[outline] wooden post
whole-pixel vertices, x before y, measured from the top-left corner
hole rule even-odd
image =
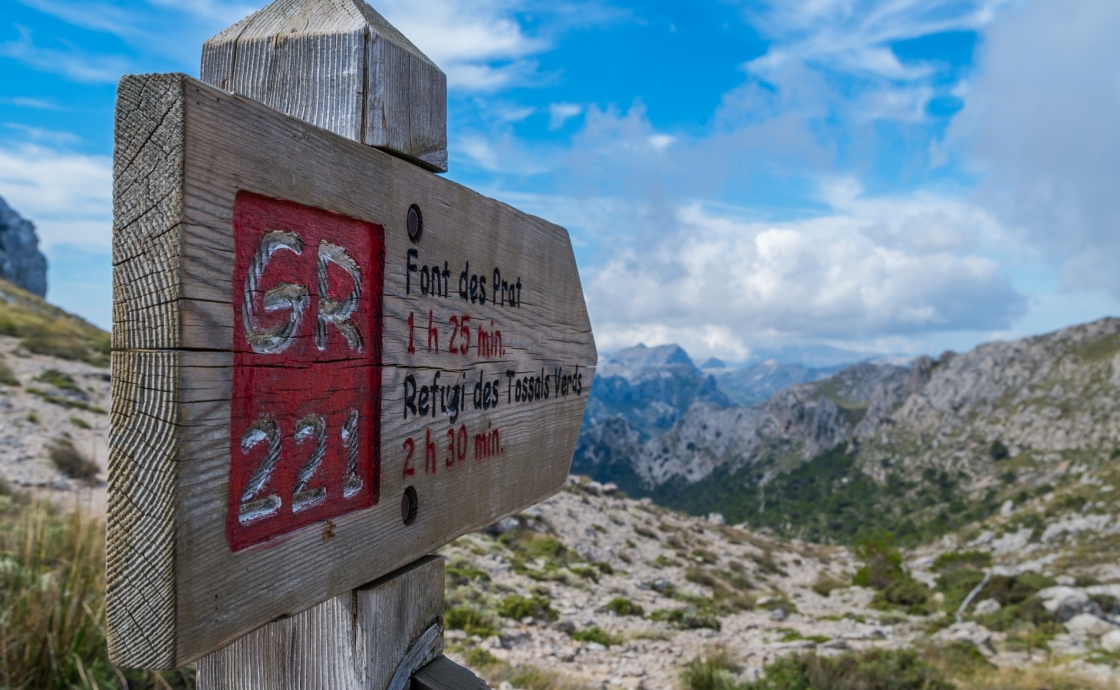
[[[446,76],[409,41],[362,0],[279,0],[205,42],[201,73],[203,81],[246,96],[342,136],[380,148],[433,171],[446,172]],[[296,616],[274,622],[197,662],[199,690],[247,690],[255,688],[366,690],[407,690],[414,672],[432,664],[421,677],[420,687],[443,688],[487,687],[478,678],[442,657],[444,559],[426,557],[370,584],[338,596]]]
[[[407,690],[414,673],[440,660],[423,674],[427,687],[442,690],[446,688],[486,688],[474,675],[439,656],[443,648],[443,618],[444,564],[442,558],[428,557],[368,585],[339,596],[298,615],[272,623],[198,661],[197,683],[199,690],[240,690],[281,688],[287,690]]]
[[[118,90],[114,185],[114,385],[111,417],[106,612],[110,657],[119,667],[174,669],[197,660],[201,690],[339,688],[352,690],[483,688],[483,682],[439,655],[442,650],[443,562],[425,555],[461,536],[535,504],[563,488],[598,358],[567,231],[430,173],[446,169],[446,90],[444,74],[362,0],[278,0],[205,44],[201,82],[176,73],[124,77]]]

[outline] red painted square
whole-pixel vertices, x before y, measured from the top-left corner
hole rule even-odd
[[[380,490],[380,404],[384,231],[381,226],[291,202],[240,191],[235,201],[233,222],[236,258],[233,280],[234,330],[234,372],[231,414],[231,462],[226,534],[232,551],[239,551],[310,524],[377,504]]]

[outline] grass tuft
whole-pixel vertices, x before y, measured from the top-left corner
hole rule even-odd
[[[64,515],[48,505],[25,504],[0,498],[0,679],[0,687],[51,690],[76,688],[185,689],[193,687],[193,670],[162,674],[115,669],[109,662],[104,630],[104,525],[79,512]]]
[[[68,438],[59,438],[54,442],[49,451],[49,457],[57,469],[69,478],[90,483],[95,482],[99,469],[97,465],[79,452]]]

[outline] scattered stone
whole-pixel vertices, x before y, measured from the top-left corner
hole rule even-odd
[[[1081,637],[1101,637],[1119,629],[1116,626],[1089,613],[1081,613],[1068,620],[1065,624],[1071,634]]]
[[[1106,651],[1112,653],[1120,652],[1120,630],[1112,630],[1101,637],[1101,647]]]
[[[707,519],[710,524],[718,526],[725,526],[725,521],[722,513],[714,512],[709,514]]]
[[[974,608],[975,615],[982,616],[997,612],[1002,608],[1000,603],[997,600],[990,598],[977,603]]]
[[[508,517],[488,527],[483,531],[493,536],[499,536],[514,531],[520,527],[520,521],[514,517]]]
[[[1013,513],[1014,509],[1014,502],[1008,498],[1002,505],[1000,511],[1000,515],[1005,517],[1009,516]]]
[[[972,621],[956,623],[955,624],[937,633],[934,638],[944,643],[949,642],[964,642],[974,645],[986,656],[994,656],[994,650],[991,646],[992,633],[987,628]]]
[[[613,496],[617,494],[619,489],[617,485],[613,482],[609,482],[602,485],[602,491],[603,495],[608,496]]]
[[[770,619],[781,622],[786,620],[788,616],[786,612],[783,608],[776,608],[770,612]]]
[[[596,481],[591,481],[579,486],[583,491],[593,496],[601,496],[603,493],[603,485]]]
[[[561,619],[550,625],[551,629],[570,635],[576,631],[576,626],[571,620],[565,619]]]
[[[1057,620],[1064,623],[1082,612],[1090,602],[1088,594],[1083,591],[1067,586],[1060,585],[1042,590],[1038,594],[1039,598],[1043,600],[1044,608],[1054,614]]]

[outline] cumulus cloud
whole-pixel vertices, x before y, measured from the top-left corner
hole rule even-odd
[[[449,88],[456,90],[490,92],[539,80],[538,67],[533,57],[551,48],[556,34],[574,25],[608,21],[617,13],[593,1],[544,3],[533,0],[384,0],[377,4],[377,9],[447,73]],[[541,32],[530,34],[522,25],[521,16],[527,13],[538,15]]]
[[[1060,268],[1068,288],[1105,289],[1115,298],[1120,297],[1120,271],[1115,270],[1120,251],[1120,126],[1120,76],[1115,69],[1120,60],[1120,4],[1110,0],[1085,0],[1073,3],[1056,0],[1034,0],[1017,12],[1008,13],[991,27],[979,60],[978,74],[969,86],[964,110],[955,123],[950,142],[985,175],[978,195],[982,202],[998,212],[1006,224],[1021,231],[1021,239],[1037,248]]]
[[[900,199],[850,199],[822,217],[787,223],[766,223],[737,219],[695,203],[677,210],[678,231],[651,246],[623,250],[587,274],[585,286],[599,344],[605,352],[640,341],[650,344],[677,342],[696,355],[741,360],[754,348],[806,342],[865,344],[867,340],[948,331],[993,331],[1005,328],[1025,311],[1025,303],[995,261],[975,253],[955,251],[919,240],[910,241],[911,227],[954,227],[960,236],[977,237],[991,232],[995,222],[982,211],[950,199],[929,197]]]
[[[36,223],[42,243],[47,248],[56,245],[78,245],[96,251],[108,251],[111,245],[112,213],[112,166],[110,158],[69,153],[31,144],[0,148],[0,193],[12,207]]]

